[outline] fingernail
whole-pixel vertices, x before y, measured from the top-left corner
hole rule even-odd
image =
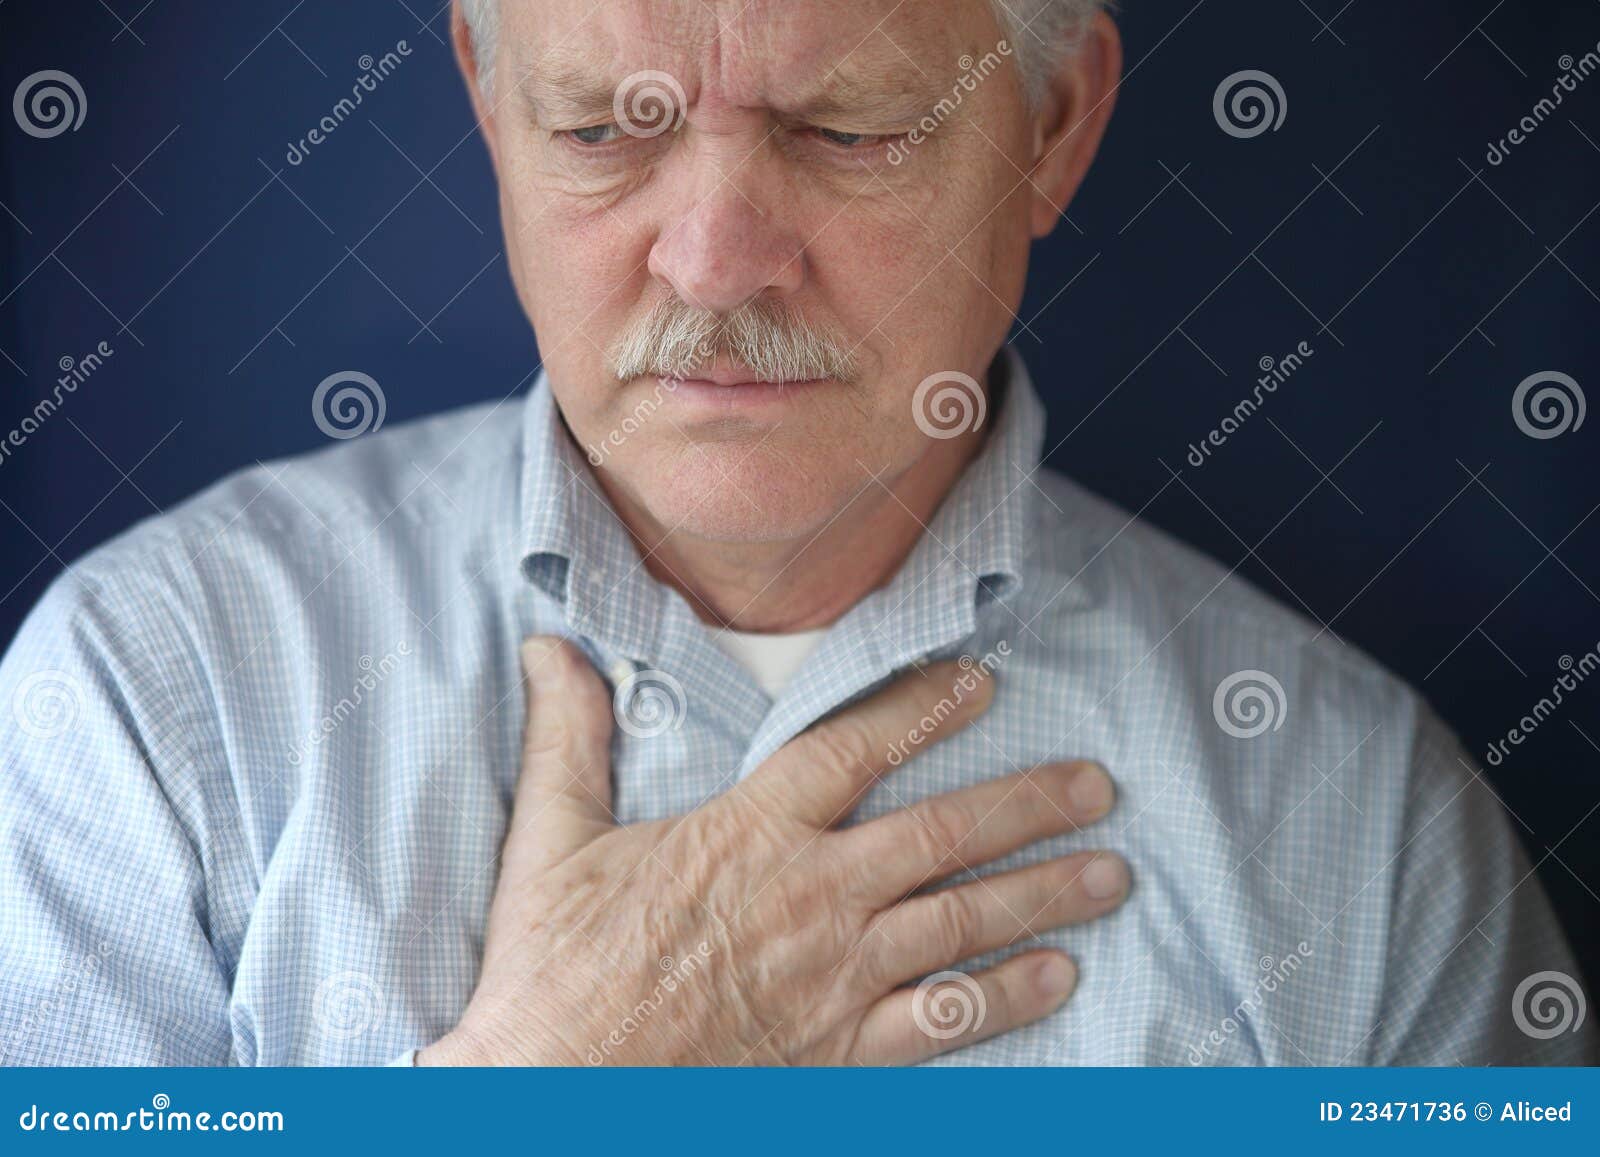
[[[1116,897],[1126,890],[1128,883],[1128,871],[1122,860],[1114,856],[1104,855],[1092,861],[1083,871],[1081,881],[1085,894],[1095,900],[1106,900]]]
[[[561,644],[559,637],[535,635],[526,638],[522,641],[520,649],[521,655],[524,661],[536,661],[549,653]]]
[[[1087,764],[1080,768],[1068,786],[1068,796],[1074,807],[1084,816],[1094,818],[1109,812],[1114,799],[1114,787],[1110,778],[1104,769],[1095,764]]]
[[[1075,986],[1077,978],[1076,968],[1071,958],[1057,954],[1051,954],[1041,964],[1037,973],[1037,982],[1040,990],[1046,997],[1061,998],[1069,994]]]
[[[530,682],[543,684],[554,678],[558,672],[561,659],[560,653],[565,640],[552,636],[531,636],[522,642],[520,652],[523,671]]]
[[[993,681],[993,674],[981,664],[964,655],[957,663],[951,679],[952,693],[967,693]]]

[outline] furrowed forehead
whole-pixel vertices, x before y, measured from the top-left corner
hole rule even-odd
[[[800,116],[916,114],[947,93],[964,54],[982,47],[971,21],[948,18],[963,9],[960,1],[928,0],[888,9],[888,15],[869,19],[871,4],[841,19],[789,18],[758,20],[754,3],[736,19],[720,25],[708,8],[698,20],[688,11],[672,22],[625,4],[562,29],[537,30],[537,20],[525,15],[524,30],[543,34],[520,36],[508,48],[508,72],[537,120],[566,121],[609,115],[619,86],[642,71],[664,72],[678,82],[691,108],[708,92],[721,102]]]

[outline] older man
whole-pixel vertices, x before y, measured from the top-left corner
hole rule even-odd
[[[510,266],[545,362],[526,402],[457,413],[237,477],[99,551],[50,591],[0,668],[0,693],[19,721],[0,741],[0,1049],[18,1063],[911,1063],[1474,1063],[1578,1060],[1589,1038],[1548,1032],[1542,1009],[1576,972],[1493,794],[1425,704],[1380,668],[1206,561],[1040,467],[1044,417],[1021,360],[1003,348],[1034,240],[1049,234],[1086,174],[1110,115],[1121,66],[1117,30],[1092,0],[463,0],[454,35],[498,177]]]

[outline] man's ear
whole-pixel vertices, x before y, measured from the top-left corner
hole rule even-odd
[[[485,99],[480,82],[476,55],[471,30],[466,21],[460,0],[453,0],[451,20],[451,36],[456,61],[466,83],[475,118],[491,155],[491,161],[498,167],[494,119],[495,103]]]
[[[1110,118],[1121,79],[1122,50],[1119,32],[1108,14],[1100,11],[1084,31],[1077,51],[1060,64],[1034,118],[1034,151],[1031,175],[1034,193],[1031,215],[1033,237],[1042,239],[1053,231],[1080,186],[1096,154]]]

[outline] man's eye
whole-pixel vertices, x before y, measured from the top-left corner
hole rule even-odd
[[[560,134],[584,146],[594,146],[610,143],[621,131],[619,126],[613,123],[607,123],[564,132]]]
[[[818,129],[818,134],[829,142],[844,148],[857,148],[864,144],[871,144],[876,143],[883,138],[867,134],[856,133],[827,129]]]

